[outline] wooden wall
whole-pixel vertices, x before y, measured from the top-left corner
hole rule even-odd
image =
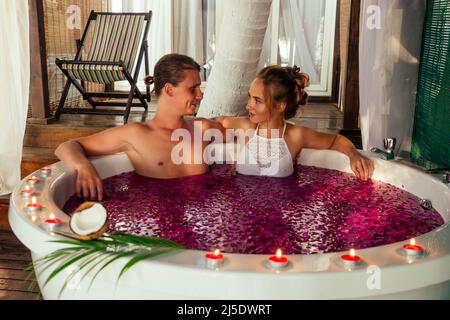
[[[348,47],[349,38],[350,18],[351,0],[340,0],[340,31],[340,48],[341,64],[340,68],[341,72],[340,77],[340,85],[341,83],[340,92],[340,96],[341,98],[340,103],[340,107],[342,111],[345,103],[344,99],[345,97],[347,71]]]
[[[109,0],[44,0],[44,10],[45,36],[47,59],[49,99],[50,103],[50,108],[54,111],[59,101],[66,79],[55,65],[55,58],[74,58],[76,51],[76,39],[80,39],[91,10],[100,11],[109,11]],[[67,106],[79,106],[82,102],[81,96],[73,87],[68,97]],[[77,7],[81,15],[80,29],[71,27],[74,26],[72,17],[74,11],[69,10]],[[89,90],[93,91],[102,90],[101,86],[90,85]]]

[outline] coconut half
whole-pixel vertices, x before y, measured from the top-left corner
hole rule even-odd
[[[76,210],[72,216],[70,220],[70,227],[71,231],[75,234],[82,240],[90,240],[97,239],[103,235],[107,231],[109,223],[107,211],[101,204],[93,202],[86,202],[79,206]]]

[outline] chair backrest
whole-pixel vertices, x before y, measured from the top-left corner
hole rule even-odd
[[[146,18],[146,14],[102,14],[98,13],[91,46],[88,54],[87,61],[114,62],[123,61],[128,70],[132,70],[138,50],[140,47],[140,42],[142,35]]]

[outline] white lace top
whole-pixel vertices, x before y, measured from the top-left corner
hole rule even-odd
[[[256,130],[254,135],[240,152],[238,152],[236,169],[238,173],[246,175],[280,177],[286,177],[292,175],[294,171],[293,159],[286,142],[284,138],[287,126],[285,122],[282,137],[280,138],[266,138],[258,135],[259,127]]]

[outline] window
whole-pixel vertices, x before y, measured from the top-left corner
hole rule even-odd
[[[331,96],[332,92],[333,58],[337,0],[273,0],[271,13],[260,62],[260,67],[269,64],[296,65],[311,76],[311,85],[308,90],[311,96]],[[153,18],[149,37],[150,51],[150,70],[162,55],[172,52],[187,54],[203,65],[204,69],[202,73],[203,81],[207,80],[214,66],[214,60],[216,44],[220,34],[220,28],[223,18],[223,8],[225,1],[215,0],[201,0],[195,1],[175,0],[171,1],[163,0],[112,0],[113,11],[117,12],[128,11],[153,11]],[[141,70],[141,79],[144,75],[144,69]]]

